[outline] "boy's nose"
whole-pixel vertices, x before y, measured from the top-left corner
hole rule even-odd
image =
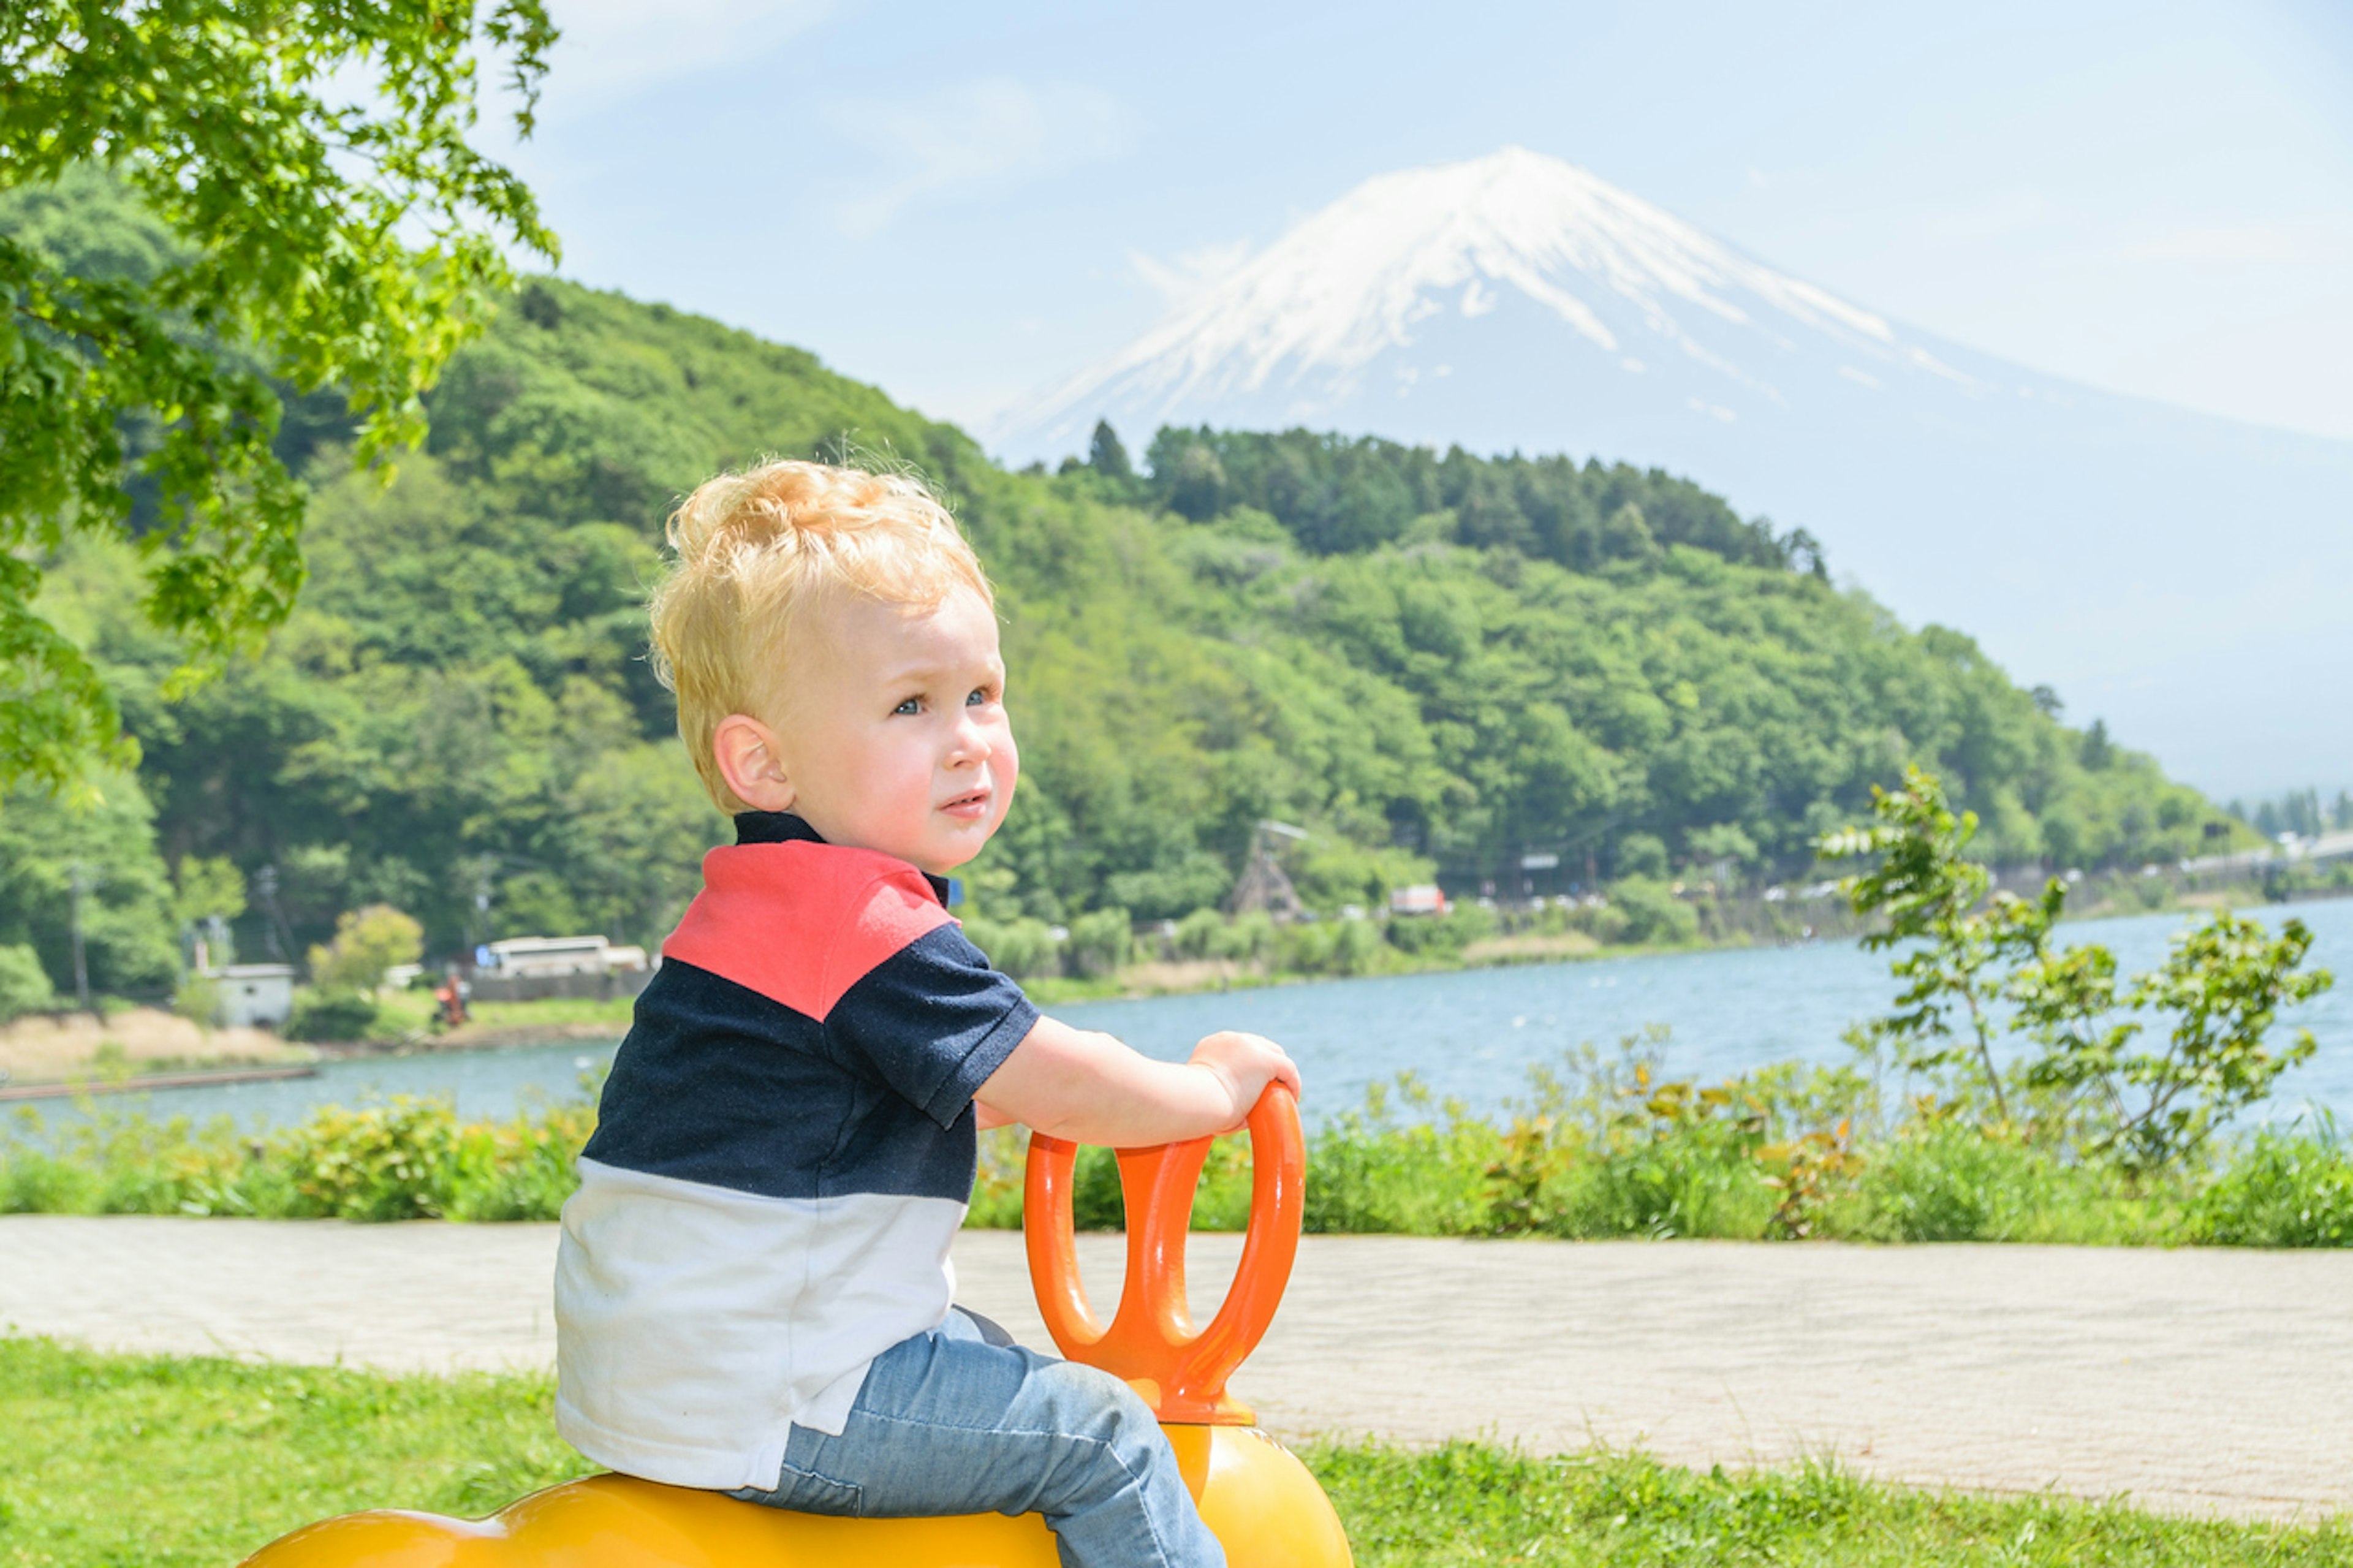
[[[951,763],[976,763],[988,760],[994,750],[987,727],[968,717],[961,717],[955,729],[949,757]]]

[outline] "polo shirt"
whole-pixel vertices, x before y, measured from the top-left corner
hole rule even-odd
[[[828,844],[796,816],[754,813],[737,817],[738,842],[705,858],[703,888],[664,947],[602,1093],[598,1126],[579,1158],[580,1186],[563,1209],[554,1295],[558,1339],[557,1428],[584,1455],[620,1471],[670,1484],[710,1489],[775,1488],[793,1426],[839,1435],[875,1355],[944,1321],[955,1290],[948,1250],[965,1214],[977,1158],[972,1096],[1029,1033],[1039,1015],[1010,979],[995,971],[944,909],[944,885],[890,855]]]

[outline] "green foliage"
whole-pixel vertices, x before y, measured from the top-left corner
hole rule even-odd
[[[1047,921],[1031,918],[995,921],[973,914],[963,921],[965,935],[985,953],[998,971],[1018,979],[1054,974],[1059,970],[1060,952]]]
[[[374,1038],[382,1027],[383,1011],[372,994],[343,989],[311,988],[297,993],[282,1030],[285,1039],[311,1043],[353,1043]]]
[[[42,1435],[0,1482],[0,1562],[121,1563],[185,1568],[234,1562],[281,1533],[318,1520],[366,1508],[406,1508],[473,1518],[595,1468],[554,1436],[553,1378],[543,1373],[402,1374],[213,1358],[111,1355],[32,1338],[0,1340],[0,1428]],[[2318,1568],[2343,1561],[2350,1542],[2342,1521],[2291,1525],[2191,1521],[2055,1498],[1998,1499],[1876,1487],[1824,1464],[1736,1472],[1682,1470],[1640,1454],[1599,1450],[1546,1458],[1458,1439],[1421,1452],[1364,1443],[1316,1443],[1301,1454],[1336,1508],[1364,1568],[1504,1563],[1639,1567],[1694,1563],[1897,1568],[2128,1563],[2170,1568]],[[121,1479],[144,1478],[138,1507],[124,1507]]]
[[[1691,544],[1736,562],[1779,568],[1790,565],[1789,548],[1761,521],[1744,523],[1719,497],[1662,472],[1558,458],[1481,459],[1456,447],[1444,455],[1374,437],[1353,438],[1297,429],[1272,435],[1204,428],[1163,427],[1148,448],[1152,491],[1163,506],[1198,521],[1245,506],[1271,514],[1306,548],[1322,555],[1357,552],[1401,542],[1420,519],[1450,513],[1446,535],[1475,547],[1504,547],[1586,572],[1620,561],[1653,564],[1666,545]],[[1820,555],[1809,541],[1810,571]]]
[[[2119,1057],[2105,1049],[2090,1060],[2059,1059],[2052,1075],[2070,1084],[2097,1081],[2111,1105],[2124,1106],[2123,1084],[2144,1093],[2141,1105],[2121,1109],[2102,1141],[2137,1169],[2157,1169],[2181,1162],[2195,1153],[2219,1126],[2265,1097],[2281,1073],[2311,1057],[2317,1047],[2310,1030],[2298,1030],[2287,1048],[2274,1053],[2263,1043],[2279,1008],[2311,998],[2334,984],[2329,971],[2296,972],[2313,940],[2303,922],[2290,919],[2275,937],[2256,921],[2224,911],[2175,939],[2163,967],[2136,983],[2128,1005],[2168,1010],[2176,1016],[2163,1050]]]
[[[1460,1568],[1508,1562],[1535,1568],[1679,1568],[1684,1564],[1829,1568],[2058,1568],[2073,1564],[2143,1563],[2153,1568],[2316,1568],[2342,1561],[2353,1535],[2340,1519],[2308,1526],[2256,1525],[2183,1519],[2050,1496],[2000,1498],[1873,1486],[1825,1461],[1778,1468],[1682,1470],[1639,1453],[1601,1450],[1546,1457],[1459,1438],[1413,1452],[1372,1443],[1324,1442],[1303,1455],[1345,1523],[1356,1562],[1367,1568]]]
[[[242,873],[227,857],[203,858],[191,856],[182,859],[175,875],[172,913],[177,921],[185,926],[213,918],[233,921],[248,909],[248,888]]]
[[[2353,1247],[2353,1154],[2332,1123],[2325,1121],[2313,1132],[2264,1129],[2257,1132],[2221,1174],[2196,1196],[2189,1208],[2188,1229],[2193,1239],[2209,1244],[2273,1247]]]
[[[1907,1070],[1929,1071],[1970,1059],[2005,1121],[2010,1112],[1992,1045],[1999,1029],[1990,1013],[2001,988],[1997,965],[2019,963],[2038,951],[2064,900],[2064,883],[2053,879],[2041,902],[2031,905],[2004,891],[1987,903],[1989,879],[1984,867],[1962,857],[1978,825],[1975,812],[1953,813],[1936,777],[1912,766],[1894,793],[1873,787],[1874,825],[1824,835],[1818,850],[1825,860],[1876,855],[1877,864],[1841,884],[1856,914],[1885,914],[1887,924],[1864,935],[1864,949],[1883,951],[1917,942],[1890,966],[1904,985],[1893,1012],[1862,1026],[1870,1040],[1892,1045]],[[1966,1034],[1955,1026],[1957,1012],[1966,1022]]]
[[[2331,1129],[2300,1136],[2265,1131],[2238,1148],[2210,1181],[2192,1172],[2164,1182],[2139,1180],[2015,1131],[1979,1127],[1930,1101],[1881,1135],[1875,1089],[1857,1072],[1784,1064],[1711,1086],[1659,1077],[1660,1031],[1602,1052],[1587,1046],[1531,1076],[1531,1098],[1502,1123],[1437,1100],[1410,1075],[1370,1088],[1364,1103],[1311,1131],[1304,1226],[1311,1232],[1606,1238],[1630,1237],[2138,1244],[2196,1242],[2290,1247],[2353,1246],[2353,1162]],[[27,1111],[0,1145],[0,1212],[132,1213],[347,1218],[554,1219],[575,1185],[574,1160],[595,1125],[593,1104],[565,1103],[495,1123],[459,1121],[447,1101],[402,1098],[354,1109],[330,1107],[258,1140],[238,1135],[226,1119],[204,1128],[86,1107],[86,1118],[45,1130]],[[984,1134],[967,1225],[1018,1228],[1026,1145],[1018,1128]],[[1247,1138],[1219,1139],[1207,1158],[1193,1215],[1197,1230],[1239,1230],[1247,1223],[1251,1183]],[[1091,1147],[1079,1153],[1072,1206],[1081,1229],[1119,1229],[1124,1214],[1113,1153]]]
[[[1078,918],[1071,926],[1068,945],[1070,964],[1081,977],[1098,977],[1110,974],[1128,962],[1132,949],[1131,923],[1127,910],[1114,908],[1095,910]]]
[[[0,945],[29,945],[48,974],[71,982],[72,887],[78,872],[81,880],[84,951],[91,991],[123,995],[159,995],[171,990],[178,961],[169,876],[156,848],[152,808],[137,780],[126,775],[109,775],[95,780],[92,798],[79,806],[27,784],[0,797]]]
[[[1406,953],[1435,959],[1459,960],[1470,945],[1493,934],[1498,923],[1494,912],[1474,904],[1455,906],[1441,915],[1391,918],[1385,931],[1389,942]]]
[[[1913,1242],[2044,1240],[2052,1217],[2073,1211],[2080,1218],[2088,1182],[2045,1149],[1965,1121],[1931,1117],[1912,1122],[1899,1136],[1877,1149],[1857,1184],[1860,1210],[1853,1222],[1856,1234],[1878,1240]]]
[[[37,953],[28,944],[0,944],[0,1024],[52,1005],[56,999],[53,985]]]
[[[40,1433],[43,1440],[15,1458],[0,1486],[0,1562],[16,1568],[55,1563],[139,1563],[143,1568],[192,1568],[237,1562],[276,1536],[322,1518],[365,1508],[396,1505],[469,1517],[490,1511],[533,1489],[589,1473],[594,1468],[556,1437],[552,1418],[553,1376],[540,1373],[390,1376],[368,1371],[236,1360],[109,1355],[34,1338],[0,1339],[0,1430]],[[153,1494],[125,1507],[119,1479],[131,1473],[146,1477]]]
[[[1961,856],[1978,825],[1973,813],[1953,814],[1936,778],[1914,767],[1900,792],[1875,791],[1875,824],[1824,835],[1819,847],[1825,859],[1875,855],[1877,863],[1843,884],[1858,914],[1885,913],[1888,923],[1862,939],[1869,949],[1917,943],[1891,965],[1903,985],[1894,1012],[1860,1026],[1854,1037],[1865,1049],[1891,1044],[1903,1068],[1932,1072],[1968,1060],[2006,1128],[2011,1112],[1992,1043],[2012,1023],[2042,1047],[2020,1074],[2027,1087],[2073,1095],[2062,1132],[2082,1135],[2093,1153],[2114,1157],[2129,1172],[2148,1173],[2183,1165],[2221,1126],[2267,1095],[2280,1074],[2315,1051],[2309,1030],[2275,1054],[2263,1042],[2279,1009],[2311,998],[2334,984],[2327,971],[2297,972],[2312,939],[2303,923],[2290,919],[2275,938],[2258,922],[2223,911],[2175,939],[2164,966],[2117,993],[2113,955],[2094,944],[2054,950],[2052,932],[2065,905],[2066,884],[2054,877],[2034,902],[1989,889],[1987,871]],[[2176,1016],[2163,1051],[2127,1052],[2141,1024],[2116,1015],[2154,1007]],[[2015,1005],[2014,1020],[1997,1017],[1997,1002]]]
[[[501,1123],[461,1122],[447,1100],[396,1097],[382,1104],[353,1108],[319,1106],[306,1120],[256,1140],[240,1136],[225,1118],[200,1129],[183,1118],[159,1123],[135,1115],[99,1111],[47,1131],[29,1121],[0,1144],[0,1212],[143,1213],[385,1221],[423,1217],[481,1220],[554,1219],[575,1185],[574,1160],[594,1126],[594,1106],[570,1103],[525,1113]]]
[[[1366,919],[1345,919],[1280,926],[1273,958],[1278,969],[1295,974],[1348,976],[1374,973],[1384,965],[1385,950],[1381,927]]]
[[[1627,876],[1611,884],[1607,892],[1612,907],[1622,914],[1622,923],[1617,927],[1618,939],[1635,943],[1678,944],[1690,942],[1697,936],[1698,916],[1694,908],[1676,898],[1666,882],[1651,877]]]
[[[43,245],[22,216],[0,219],[0,783],[78,781],[90,758],[132,762],[102,670],[34,604],[46,555],[76,529],[137,542],[144,619],[186,646],[174,690],[286,619],[301,580],[302,489],[272,450],[280,412],[269,375],[302,393],[338,388],[358,422],[357,457],[371,463],[422,437],[420,395],[510,279],[505,247],[556,254],[527,189],[470,145],[480,63],[503,56],[524,133],[554,29],[538,0],[445,7],[258,6],[246,0],[178,0],[122,11],[51,1],[11,7],[0,24],[0,193],[32,193],[13,209],[100,166],[132,193],[169,241],[147,246],[132,270]],[[356,69],[377,88],[375,100],[350,103],[336,79]],[[133,488],[153,495],[153,515],[134,518]]]
[[[375,904],[339,916],[332,945],[312,948],[309,959],[311,980],[318,987],[367,995],[378,989],[390,967],[417,963],[422,955],[422,928],[414,918],[389,905]]]
[[[301,402],[280,440],[315,487],[304,539],[311,580],[270,647],[196,691],[174,695],[178,651],[136,611],[137,552],[83,536],[48,565],[42,606],[119,691],[169,855],[279,872],[278,913],[249,911],[237,934],[251,952],[278,917],[283,951],[324,941],[342,910],[387,901],[418,916],[433,952],[556,926],[656,942],[693,891],[701,852],[725,835],[672,736],[673,709],[643,659],[642,590],[660,564],[659,520],[673,498],[719,468],[770,454],[868,455],[921,469],[950,497],[999,588],[1024,784],[1006,826],[969,873],[988,922],[1063,925],[1110,908],[1150,922],[1225,904],[1261,819],[1309,828],[1284,864],[1316,911],[1380,908],[1391,888],[1443,878],[1456,892],[1511,884],[1525,850],[1559,847],[1564,866],[1662,880],[1693,859],[1762,879],[1801,868],[1813,834],[1851,814],[1905,761],[1936,764],[1984,816],[1989,853],[2090,864],[2203,851],[2203,802],[2127,752],[2091,773],[2068,732],[1957,633],[1905,631],[1866,598],[1839,594],[1722,502],[1666,476],[1560,463],[1441,459],[1315,437],[1218,437],[1196,468],[1232,461],[1251,503],[1221,501],[1193,522],[1161,480],[1004,473],[966,437],[828,372],[811,356],[661,307],[534,278],[427,394],[430,443],[388,489],[347,470],[348,426]],[[1554,504],[1645,546],[1552,554],[1511,542],[1502,496],[1543,542]],[[1684,941],[1690,911],[1651,900],[1649,940]],[[1296,447],[1312,483],[1293,496],[1271,479]],[[1407,489],[1404,531],[1387,538],[1391,478]],[[1623,936],[1631,916],[1611,910],[1596,934]],[[1390,956],[1312,953],[1322,968]],[[1252,927],[1253,963],[1275,940]]]

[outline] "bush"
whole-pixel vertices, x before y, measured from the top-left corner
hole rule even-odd
[[[1207,956],[1240,963],[1263,962],[1273,952],[1279,929],[1270,913],[1261,909],[1238,915],[1210,934]]]
[[[1385,927],[1388,942],[1401,952],[1418,956],[1458,959],[1470,944],[1493,933],[1498,920],[1493,910],[1472,904],[1453,909],[1442,915],[1392,917]]]
[[[1276,963],[1280,969],[1300,973],[1349,975],[1366,973],[1377,967],[1383,943],[1379,926],[1362,919],[1328,921],[1292,925],[1282,930],[1276,948]]]
[[[1377,1083],[1368,1091],[1366,1109],[1334,1117],[1311,1137],[1303,1229],[1310,1233],[1385,1233],[1423,1235],[1482,1235],[1491,1233],[1493,1207],[1489,1173],[1501,1143],[1495,1129],[1486,1122],[1451,1113],[1442,1121],[1398,1125],[1389,1118],[1387,1086]],[[1419,1091],[1409,1076],[1402,1084],[1409,1104],[1426,1104],[1426,1091]]]
[[[965,933],[1000,972],[1018,979],[1054,973],[1059,969],[1059,955],[1050,928],[1044,921],[1024,917],[1000,921],[972,915],[964,921]]]
[[[380,986],[387,970],[396,965],[415,963],[422,956],[423,928],[414,918],[390,905],[375,904],[340,915],[332,945],[311,948],[309,959],[312,981],[322,988],[371,994]]]
[[[2258,1132],[2226,1170],[2191,1205],[2188,1228],[2193,1239],[2204,1243],[2251,1247],[2336,1247],[2353,1246],[2353,1153],[2326,1123],[2318,1135],[2285,1133],[2267,1130]]]
[[[1863,1172],[1858,1187],[1863,1202],[1862,1233],[1879,1239],[1920,1242],[2020,1240],[2041,1212],[2057,1197],[2050,1156],[1970,1121],[1940,1121],[1915,1123],[1879,1150]]]
[[[377,1032],[381,1021],[380,1009],[371,996],[345,991],[308,990],[297,995],[282,1032],[289,1040],[317,1043],[346,1043],[368,1039]]]
[[[54,988],[33,947],[23,944],[0,944],[0,1024],[54,1005],[56,999]]]
[[[1183,958],[1199,960],[1220,956],[1219,950],[1223,944],[1228,922],[1216,909],[1205,907],[1194,910],[1176,923],[1174,941],[1177,953]]]
[[[1127,910],[1113,908],[1094,910],[1072,921],[1068,946],[1070,963],[1076,974],[1091,978],[1108,976],[1128,963],[1132,949],[1132,927]]]
[[[1698,918],[1696,910],[1675,897],[1666,882],[1651,878],[1629,876],[1612,884],[1608,891],[1611,905],[1624,914],[1623,941],[1635,943],[1680,944],[1692,942],[1697,936]]]
[[[222,1010],[222,992],[218,980],[192,972],[181,976],[173,997],[173,1012],[203,1027],[210,1028],[219,1021]]]
[[[226,1117],[199,1131],[184,1117],[159,1123],[135,1115],[100,1113],[65,1128],[24,1127],[24,1137],[0,1141],[0,1212],[131,1213],[384,1221],[431,1217],[484,1221],[554,1219],[575,1184],[575,1159],[594,1126],[595,1109],[587,1102],[557,1106],[497,1123],[460,1123],[448,1100],[398,1097],[378,1106],[317,1108],[302,1121],[255,1140],[240,1135]]]

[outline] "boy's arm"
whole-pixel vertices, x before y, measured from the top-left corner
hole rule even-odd
[[[1148,1059],[1108,1034],[1080,1030],[1043,1016],[976,1095],[982,1124],[1017,1121],[1041,1133],[1077,1142],[1131,1148],[1157,1145],[1233,1130],[1242,1123],[1268,1084],[1278,1081],[1299,1092],[1299,1071],[1279,1047],[1259,1036],[1226,1031],[1205,1037],[1185,1065]]]

